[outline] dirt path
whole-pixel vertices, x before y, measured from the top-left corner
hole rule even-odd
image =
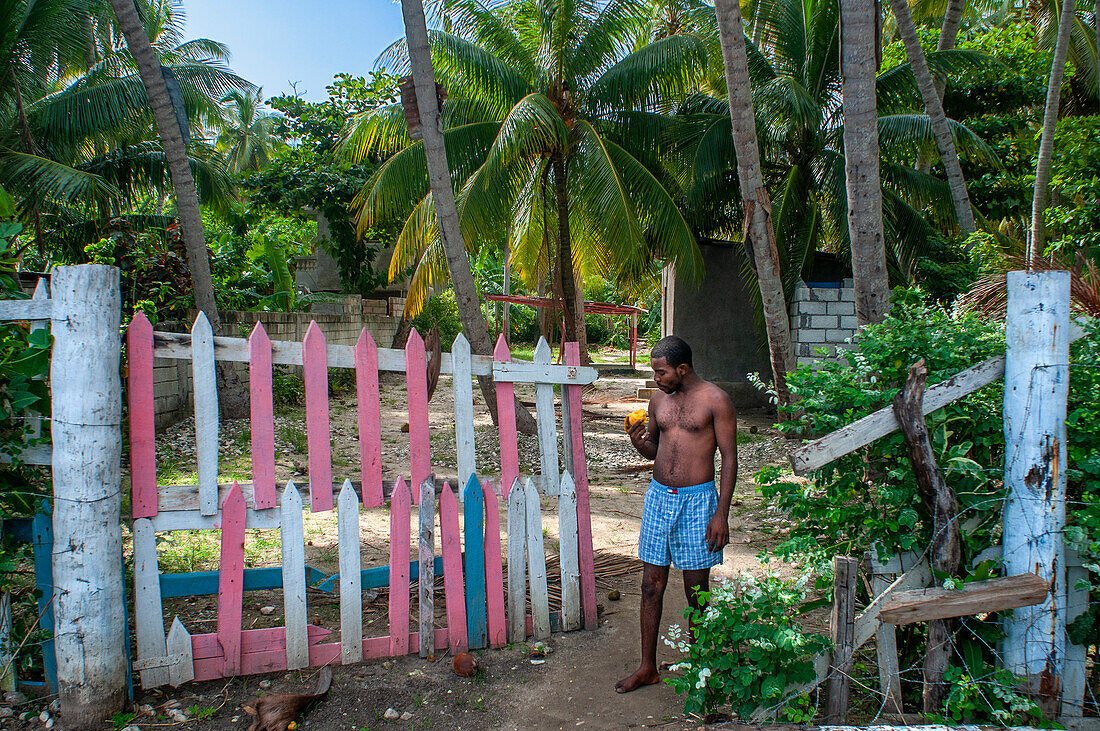
[[[454,677],[446,655],[433,663],[413,657],[335,668],[331,693],[306,719],[301,728],[321,729],[408,728],[688,728],[699,723],[683,717],[683,703],[665,683],[622,696],[614,693],[614,682],[633,671],[638,661],[639,573],[601,579],[597,588],[601,611],[599,630],[553,635],[544,663],[532,664],[527,644],[478,653],[484,671],[470,681]],[[640,570],[636,555],[643,496],[650,475],[649,464],[634,451],[621,427],[625,414],[645,404],[633,397],[642,378],[602,377],[583,399],[595,549],[599,555],[620,556]],[[139,693],[139,700],[160,716],[139,715],[130,722],[147,729],[165,721],[166,702],[188,712],[187,729],[245,729],[251,720],[240,709],[259,693],[304,692],[312,683],[312,670],[196,684],[175,691]],[[745,414],[739,422],[739,485],[731,519],[731,542],[715,575],[723,578],[760,567],[755,555],[772,543],[770,521],[755,495],[751,477],[762,465],[784,460],[788,447],[764,416]],[[383,456],[385,465],[408,465],[404,388],[400,378],[383,380]],[[354,392],[336,394],[332,401],[334,476],[358,479]],[[289,409],[277,416],[278,479],[306,481],[302,409]],[[194,468],[191,423],[185,421],[157,439],[162,483],[188,483]],[[431,405],[432,462],[444,473],[454,465],[454,425],[449,378],[443,377]],[[196,532],[162,548],[165,571],[217,568],[216,538]],[[337,570],[335,519],[333,514],[306,517],[307,563],[329,574]],[[385,510],[365,510],[361,518],[364,568],[388,563],[388,516]],[[222,425],[222,476],[249,479],[247,422]],[[216,596],[165,601],[166,621],[178,614],[193,632],[212,631],[216,617]],[[280,591],[248,593],[245,598],[245,627],[282,626]],[[479,473],[498,474],[495,430],[483,408],[476,421]],[[247,548],[249,566],[274,565],[279,562],[278,534],[250,531]],[[339,627],[338,600],[310,592],[310,621],[328,627]],[[365,633],[385,634],[385,589],[365,598]],[[663,629],[680,622],[686,603],[679,574],[674,572],[666,600]],[[520,470],[529,473],[539,471],[535,438],[523,438]],[[544,501],[544,529],[551,547],[558,537],[554,501]],[[660,660],[676,660],[673,649],[660,645]],[[406,720],[386,720],[388,710],[412,715]],[[609,589],[618,589],[622,600],[608,600]],[[258,611],[267,605],[278,609],[268,617]],[[533,402],[533,391],[520,397]]]

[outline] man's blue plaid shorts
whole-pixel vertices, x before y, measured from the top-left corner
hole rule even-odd
[[[672,565],[679,570],[695,570],[709,568],[722,563],[723,551],[711,552],[706,545],[706,529],[717,508],[717,491],[714,481],[687,487],[670,488],[652,480],[645,496],[638,555],[644,563],[665,566]]]

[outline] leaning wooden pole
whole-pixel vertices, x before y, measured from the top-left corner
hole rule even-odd
[[[927,370],[922,359],[910,367],[907,382],[893,399],[893,409],[905,440],[911,465],[915,475],[922,501],[933,516],[933,531],[929,561],[933,571],[952,577],[957,574],[961,558],[961,537],[958,522],[958,503],[954,490],[946,484],[936,461],[923,413],[923,400],[927,377]],[[950,642],[953,618],[929,620],[927,647],[924,665],[923,711],[927,714],[940,714],[950,688],[943,681],[952,653]]]
[[[1003,656],[1006,669],[1027,678],[1045,711],[1055,707],[1065,652],[1065,588],[1064,543],[1066,476],[1066,425],[1069,372],[1070,275],[1068,271],[1014,272],[1008,274],[1004,413],[1006,501],[1003,522],[1003,552],[1006,575],[1034,572],[1051,583],[1051,595],[1039,605],[1016,609],[1004,624]]]
[[[118,268],[99,265],[57,266],[52,277],[52,331],[54,340],[51,361],[53,512],[54,551],[52,560],[55,610],[55,648],[62,719],[65,729],[98,729],[115,713],[123,709],[126,698],[124,587],[121,565],[121,489],[120,276]]]

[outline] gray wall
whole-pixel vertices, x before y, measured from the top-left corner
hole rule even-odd
[[[666,315],[671,314],[672,333],[682,338],[692,347],[695,370],[705,379],[718,383],[730,393],[737,408],[765,407],[767,401],[747,380],[747,373],[756,372],[769,381],[771,369],[768,357],[765,338],[757,332],[750,292],[742,280],[743,250],[741,244],[715,244],[700,241],[705,268],[704,280],[697,288],[677,277],[670,287],[666,277]]]

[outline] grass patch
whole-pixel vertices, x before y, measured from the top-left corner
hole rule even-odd
[[[751,444],[766,441],[768,437],[766,435],[758,433],[755,434],[747,431],[738,430],[737,435],[737,444]]]
[[[279,433],[280,438],[292,446],[296,452],[304,454],[308,452],[308,441],[306,433],[302,428],[296,426],[288,425],[280,428]]]

